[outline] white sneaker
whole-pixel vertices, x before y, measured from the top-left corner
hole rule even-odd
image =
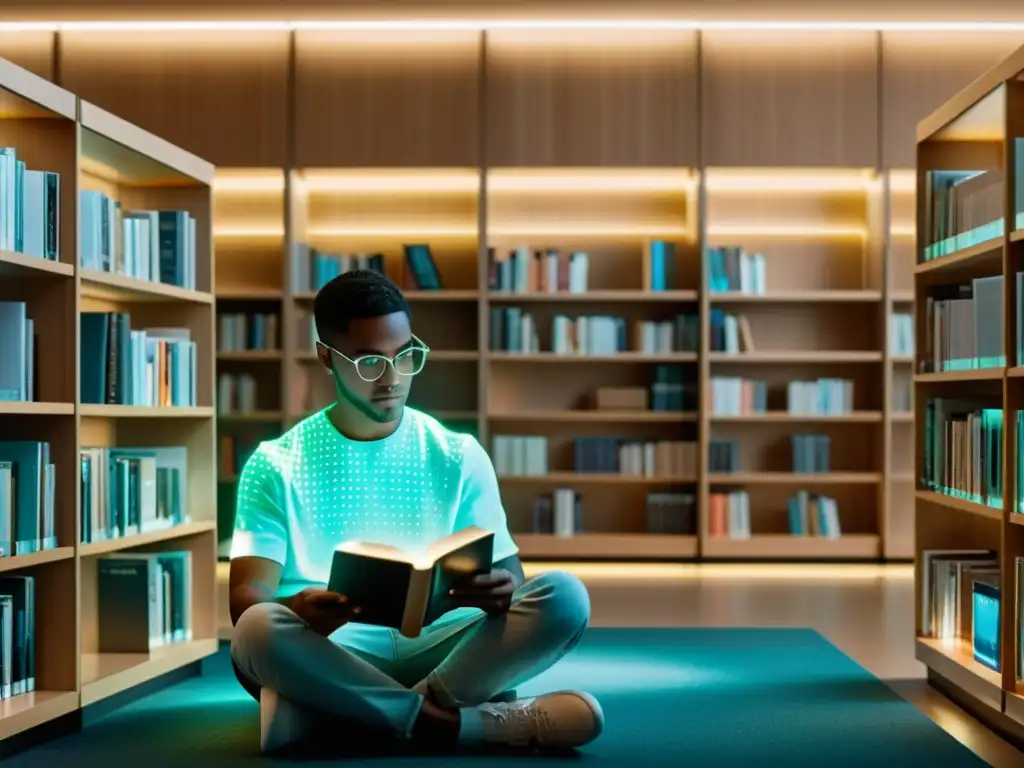
[[[603,712],[597,700],[588,693],[573,691],[559,691],[517,701],[485,704],[479,707],[483,720],[483,738],[485,742],[513,746],[536,746],[556,748],[575,748],[591,742],[601,734],[604,726]]]
[[[260,724],[261,728],[260,741],[261,751],[265,753],[274,751],[289,744],[301,741],[312,733],[312,725],[306,713],[297,705],[282,697],[276,691],[263,686],[260,693]]]

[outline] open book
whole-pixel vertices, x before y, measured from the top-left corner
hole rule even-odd
[[[353,605],[360,607],[359,623],[390,627],[398,630],[407,637],[417,637],[424,626],[429,625],[454,607],[449,591],[459,582],[471,576],[490,572],[492,565],[494,536],[491,532],[472,526],[433,542],[422,555],[412,555],[396,547],[359,541],[345,543],[335,550],[328,585],[329,590],[345,595]]]

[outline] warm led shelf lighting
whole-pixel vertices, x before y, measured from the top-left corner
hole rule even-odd
[[[895,237],[916,237],[916,228],[912,225],[893,225],[890,230],[890,234]]]
[[[916,191],[916,173],[912,170],[895,170],[890,172],[890,180],[889,184],[892,192],[907,193],[912,193]]]
[[[192,31],[215,30],[223,31],[330,30],[496,30],[500,29],[519,30],[724,30],[747,31],[924,31],[965,33],[974,32],[1005,32],[1024,31],[1024,22],[916,21],[870,22],[848,21],[703,21],[667,18],[663,19],[523,20],[507,19],[389,20],[341,21],[312,20],[296,21],[107,21],[27,22],[0,23],[0,31],[97,31]]]
[[[467,226],[461,227],[453,225],[442,226],[434,225],[394,225],[396,226],[364,227],[331,227],[311,228],[307,234],[307,238],[340,239],[346,238],[351,239],[363,238],[367,239],[436,238],[475,238],[479,235],[476,226]]]
[[[528,224],[504,226],[495,225],[488,228],[487,236],[505,238],[515,237],[530,238],[586,238],[609,239],[637,239],[644,240],[650,238],[693,237],[694,232],[682,226],[672,226],[644,225],[633,222],[618,224],[609,224],[605,223],[592,225],[582,224]]]
[[[876,183],[873,172],[860,169],[834,169],[822,172],[796,169],[733,170],[708,169],[706,185],[709,192],[729,191],[734,192],[804,192],[813,193],[836,192],[866,192]]]
[[[416,193],[420,192],[437,193],[451,192],[476,194],[480,188],[480,180],[477,171],[468,169],[444,170],[358,170],[348,171],[326,170],[303,171],[294,178],[297,189],[310,193],[348,195]]]
[[[558,193],[563,192],[581,193],[626,192],[663,192],[681,194],[692,192],[696,187],[696,180],[690,169],[587,169],[568,168],[560,169],[526,170],[517,169],[493,170],[489,172],[487,182],[488,192]]]
[[[215,238],[250,239],[269,239],[284,238],[284,228],[264,227],[241,227],[219,227],[214,229],[213,234]]]
[[[283,193],[285,186],[283,172],[268,172],[264,170],[243,171],[238,170],[230,171],[217,171],[214,180],[212,187],[214,194],[233,194]]]
[[[863,238],[867,236],[865,228],[853,226],[848,227],[830,226],[815,223],[806,225],[794,224],[782,224],[778,225],[764,224],[742,225],[744,224],[709,226],[707,231],[708,237],[719,238],[731,238],[748,237],[816,239],[829,238]]]

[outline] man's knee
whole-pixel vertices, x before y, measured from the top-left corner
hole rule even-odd
[[[591,607],[588,590],[581,580],[572,574],[564,571],[551,571],[539,575],[528,581],[532,591],[538,598],[538,606],[541,610],[544,624],[557,631],[572,635],[581,632],[589,623]]]
[[[282,627],[294,614],[279,603],[258,603],[245,610],[236,623],[232,631],[231,648],[232,659],[244,670],[248,669],[255,658],[264,659],[273,655],[276,649]]]

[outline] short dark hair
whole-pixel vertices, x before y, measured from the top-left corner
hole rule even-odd
[[[318,337],[327,344],[330,337],[348,332],[350,320],[383,316],[403,311],[411,317],[408,305],[400,289],[387,277],[377,272],[368,270],[354,270],[342,274],[327,282],[317,293],[314,303],[314,316]]]

